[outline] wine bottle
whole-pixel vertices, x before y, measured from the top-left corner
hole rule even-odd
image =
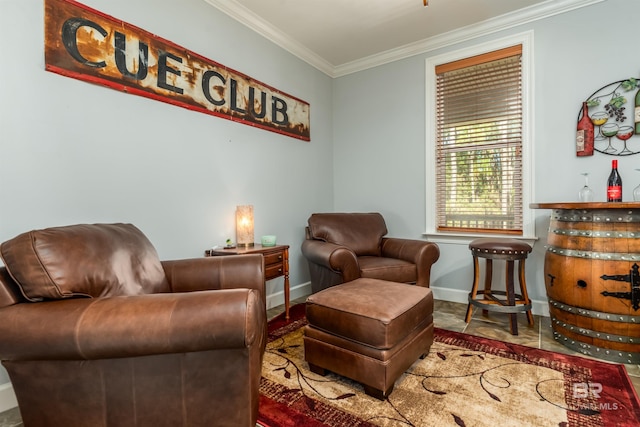
[[[607,202],[622,202],[622,180],[617,168],[618,164],[618,160],[612,160],[612,169],[607,182]]]
[[[640,135],[640,89],[636,94],[635,101],[634,119],[635,127],[635,135]]]
[[[586,102],[583,102],[582,112],[582,116],[578,122],[577,126],[576,145],[576,156],[589,156],[593,155],[594,149],[594,126],[588,114],[588,107]]]

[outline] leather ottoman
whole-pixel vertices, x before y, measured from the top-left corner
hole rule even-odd
[[[427,355],[433,340],[433,296],[430,288],[375,279],[360,278],[352,281],[325,289],[308,297],[306,301],[306,315],[308,324],[305,328],[304,344],[305,358],[313,372],[323,375],[330,371],[362,383],[367,394],[382,400],[392,392],[396,380],[418,359]]]

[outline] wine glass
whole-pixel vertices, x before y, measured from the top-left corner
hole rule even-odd
[[[582,173],[580,174],[584,176],[585,181],[584,185],[578,194],[579,200],[581,202],[589,202],[593,201],[593,191],[588,185],[588,177],[589,173]],[[639,197],[640,195],[640,189],[639,191]]]
[[[608,113],[607,113],[603,111],[599,111],[601,112],[597,112],[590,116],[590,118],[594,126],[598,126],[598,133],[595,137],[596,140],[604,140],[605,138],[606,137],[602,134],[601,127],[603,125],[607,122],[609,117]]]
[[[633,193],[633,200],[636,201],[640,201],[640,184],[634,188]],[[640,169],[635,169],[635,170],[640,172]]]
[[[616,134],[616,137],[624,142],[624,146],[623,150],[618,154],[622,155],[626,155],[634,153],[627,148],[627,141],[634,133],[634,128],[631,126],[624,126],[620,127]]]
[[[617,151],[611,144],[611,138],[617,135],[619,128],[618,124],[612,123],[607,123],[600,127],[600,131],[604,136],[608,138],[608,146],[602,151],[606,153],[611,153]]]

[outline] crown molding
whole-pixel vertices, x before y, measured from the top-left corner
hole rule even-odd
[[[549,0],[543,3],[487,20],[480,23],[461,28],[426,39],[373,55],[354,61],[336,66],[331,77],[338,77],[361,71],[416,55],[421,54],[508,29],[521,25],[567,12],[594,4],[606,1],[606,0]]]
[[[416,55],[421,54],[528,23],[599,3],[608,0],[551,0],[475,24],[369,56],[353,61],[335,66],[288,36],[248,9],[233,0],[203,0],[221,11],[332,78],[340,77]]]
[[[290,37],[242,5],[232,0],[203,0],[218,9],[237,21],[299,58],[316,68],[320,71],[332,77],[335,67],[330,63],[312,51]]]

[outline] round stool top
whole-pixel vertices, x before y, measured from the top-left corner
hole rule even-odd
[[[532,247],[526,243],[516,239],[500,238],[478,238],[470,242],[469,247],[470,250],[479,256],[503,255],[512,256],[521,256],[522,258],[526,258],[528,253],[532,252]]]

